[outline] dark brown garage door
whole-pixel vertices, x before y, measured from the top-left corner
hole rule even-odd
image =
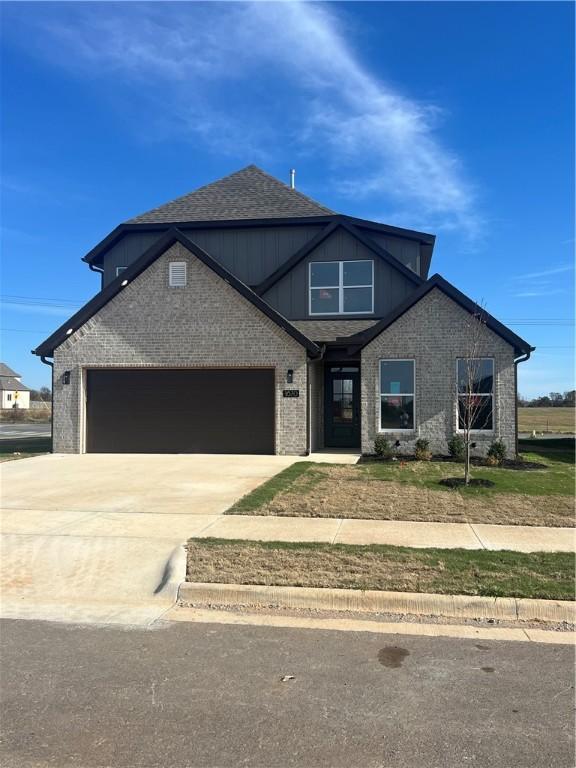
[[[87,375],[87,433],[86,448],[88,452],[163,453],[274,453],[274,371],[261,369],[239,370],[232,369],[186,370],[169,369],[139,370],[88,370]]]

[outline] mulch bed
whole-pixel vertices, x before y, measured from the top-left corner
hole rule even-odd
[[[465,479],[461,477],[456,478],[446,478],[439,480],[439,484],[451,488],[455,488],[462,487],[466,485]],[[470,478],[468,482],[468,487],[495,487],[495,482],[486,479],[476,478]]]
[[[513,470],[526,471],[547,469],[548,465],[538,462],[522,460],[523,459],[506,459],[499,465],[492,465],[484,457],[471,457],[471,465],[480,467],[501,468]],[[360,457],[358,464],[379,463],[406,462],[414,462],[419,460],[413,455],[399,455],[389,458],[383,458],[373,454],[367,454]],[[436,462],[460,464],[465,462],[456,461],[451,456],[436,455],[432,457],[431,461]]]

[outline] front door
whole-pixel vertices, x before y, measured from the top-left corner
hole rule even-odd
[[[357,448],[360,444],[360,378],[358,366],[327,366],[325,379],[325,447]]]

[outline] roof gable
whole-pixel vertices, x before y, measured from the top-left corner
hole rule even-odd
[[[381,333],[402,316],[433,289],[437,288],[471,314],[480,315],[488,328],[503,339],[513,347],[517,355],[531,353],[535,348],[504,325],[480,306],[447,281],[439,274],[435,274],[425,282],[404,301],[399,304],[393,311],[369,329],[349,339],[361,349],[371,342]]]
[[[4,363],[0,362],[0,377],[13,377],[20,378],[20,374],[14,371],[8,366]]]
[[[131,219],[126,223],[179,223],[199,221],[255,219],[293,217],[305,217],[331,215],[333,211],[287,185],[252,164],[238,171]]]
[[[338,219],[332,222],[301,248],[289,259],[285,262],[267,278],[254,288],[259,295],[263,295],[335,232],[340,229],[344,230],[374,254],[399,271],[413,283],[419,285],[423,283],[422,278],[403,264],[390,253],[375,242],[356,227],[343,220]]]
[[[17,378],[6,376],[0,376],[0,391],[31,391],[30,388],[20,382]]]
[[[151,264],[177,242],[182,245],[219,276],[305,348],[314,357],[320,353],[319,347],[310,340],[254,292],[191,240],[176,229],[170,229],[164,236],[83,307],[32,352],[42,357],[52,356],[55,349],[74,333]]]

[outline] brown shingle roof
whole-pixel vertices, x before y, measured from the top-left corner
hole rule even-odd
[[[313,320],[291,321],[292,325],[294,326],[311,340],[317,343],[335,341],[336,339],[348,337],[366,330],[376,324],[379,320],[371,319],[353,320]]]
[[[274,218],[307,217],[334,215],[333,211],[283,183],[254,165],[250,165],[245,168],[156,208],[130,219],[127,223],[177,223],[199,221]]]

